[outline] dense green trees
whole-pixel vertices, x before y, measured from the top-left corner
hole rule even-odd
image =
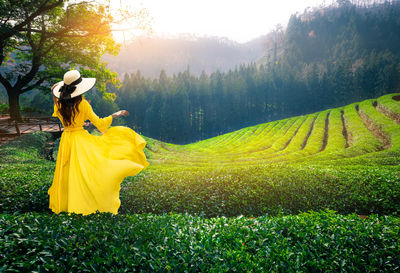
[[[400,3],[395,1],[364,6],[363,2],[354,4],[348,1],[335,5],[317,9],[292,16],[282,39],[270,53],[275,56],[266,56],[267,62],[260,64],[241,65],[234,70],[224,73],[217,71],[208,75],[204,72],[199,76],[192,75],[188,69],[174,76],[167,76],[166,72],[162,70],[158,79],[144,78],[140,72],[125,76],[122,89],[118,91],[116,103],[122,108],[130,110],[133,114],[127,118],[128,124],[147,136],[175,143],[186,143],[210,137],[251,125],[292,116],[310,113],[398,91],[400,86],[400,36],[398,35],[400,27]]]
[[[128,109],[133,114],[126,118],[129,125],[147,136],[166,141],[177,143],[185,143],[206,138],[263,122],[314,112],[364,99],[375,97],[398,90],[399,78],[399,68],[390,53],[372,54],[365,62],[352,72],[352,63],[347,61],[339,61],[334,65],[329,65],[327,71],[321,72],[315,63],[307,68],[307,72],[301,77],[295,74],[294,70],[284,64],[267,65],[258,67],[254,64],[240,67],[227,73],[214,72],[208,76],[204,73],[198,77],[194,76],[187,70],[171,77],[166,77],[165,72],[161,72],[159,79],[150,79],[142,77],[139,70],[136,74],[126,75],[122,83],[122,87],[117,93],[116,103],[123,109]]]

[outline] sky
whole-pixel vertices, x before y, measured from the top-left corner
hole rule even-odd
[[[128,9],[141,8],[146,8],[152,18],[151,26],[153,35],[164,36],[176,36],[180,34],[191,34],[199,36],[217,36],[224,37],[238,42],[243,43],[272,31],[279,24],[285,27],[291,15],[297,12],[302,13],[308,7],[317,7],[332,0],[217,0],[110,0],[113,8],[123,7]],[[134,35],[138,35],[119,31],[114,34],[115,39],[120,43],[124,38],[129,40]],[[124,29],[125,26],[119,26]]]

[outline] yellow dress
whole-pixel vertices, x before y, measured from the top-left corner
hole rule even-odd
[[[146,159],[143,149],[146,144],[145,140],[133,130],[127,127],[121,126],[110,127],[113,119],[111,115],[100,119],[93,111],[88,101],[83,98],[78,107],[79,111],[70,126],[66,126],[61,136],[53,182],[48,191],[49,197],[49,207],[54,213],[67,212],[79,213],[85,215],[97,212],[109,212],[117,214],[121,203],[119,197],[120,185],[125,177],[135,175],[146,168],[149,164]],[[104,135],[98,136],[92,135],[82,128],[86,120],[90,120]],[[59,117],[64,126],[62,116],[58,112],[58,108],[55,104],[53,116]]]

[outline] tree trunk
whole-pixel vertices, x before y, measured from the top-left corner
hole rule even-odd
[[[9,102],[9,108],[10,118],[16,121],[17,121],[21,122],[22,120],[21,113],[20,115],[19,98],[19,92],[13,91],[15,92],[8,92]]]

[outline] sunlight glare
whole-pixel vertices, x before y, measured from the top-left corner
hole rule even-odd
[[[279,24],[285,27],[291,15],[297,12],[303,12],[307,8],[325,5],[332,1],[314,0],[305,0],[301,1],[291,0],[272,1],[260,0],[249,0],[245,1],[239,0],[205,0],[201,1],[183,0],[148,0],[144,1],[140,0],[112,0],[114,7],[120,5],[134,7],[143,7],[148,9],[153,19],[152,27],[155,35],[168,36],[175,36],[182,33],[193,34],[200,36],[216,36],[225,37],[243,43],[259,36],[264,35],[274,29]],[[125,34],[125,39],[129,39],[138,34],[134,33],[129,34],[125,33],[119,33],[114,37],[120,42]]]

